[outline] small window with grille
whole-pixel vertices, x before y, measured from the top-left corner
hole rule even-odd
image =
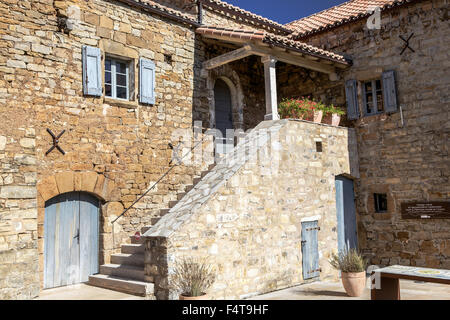
[[[387,203],[387,194],[384,194],[374,193],[375,208],[375,212],[380,213],[382,213],[387,212],[388,208]]]

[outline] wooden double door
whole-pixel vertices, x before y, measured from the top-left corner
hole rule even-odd
[[[99,200],[90,194],[79,192],[73,192],[60,195],[47,201],[45,209],[44,232],[44,288],[50,288],[74,284],[88,281],[89,275],[98,273],[99,265]]]

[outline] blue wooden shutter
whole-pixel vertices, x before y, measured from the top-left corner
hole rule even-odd
[[[349,80],[346,82],[345,89],[347,105],[347,119],[352,120],[358,119],[359,117],[358,99],[357,94],[357,81],[355,80]]]
[[[140,88],[139,101],[142,103],[151,104],[155,104],[155,64],[151,61],[140,57]]]
[[[396,112],[398,108],[397,105],[397,100],[395,80],[395,72],[392,70],[388,71],[387,71],[382,74],[383,95],[385,106],[385,112],[387,113],[391,113]]]
[[[83,91],[85,95],[98,96],[102,96],[102,91],[101,56],[101,52],[99,48],[92,47],[88,46],[83,46],[82,50],[83,76]]]

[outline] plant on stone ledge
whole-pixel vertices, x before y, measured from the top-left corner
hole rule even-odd
[[[172,287],[179,292],[181,292],[180,299],[186,299],[186,297],[206,297],[206,291],[211,287],[215,280],[216,276],[215,271],[211,265],[207,263],[206,259],[197,260],[192,258],[185,258],[179,262],[176,262],[173,273],[172,283]]]
[[[342,109],[331,104],[332,105],[323,105],[322,112],[323,110],[324,115],[335,114],[339,115],[340,116],[344,115],[346,112]]]
[[[278,106],[278,110],[281,118],[284,119],[292,118],[297,119],[304,119],[304,118],[308,119],[314,117],[314,112],[321,111],[324,106],[321,102],[313,100],[308,97],[297,98],[299,99],[292,98],[288,99],[284,98]]]

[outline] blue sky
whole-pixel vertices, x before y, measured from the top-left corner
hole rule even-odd
[[[287,23],[331,7],[347,1],[345,0],[223,0],[244,9],[263,16],[270,19],[283,24]]]

